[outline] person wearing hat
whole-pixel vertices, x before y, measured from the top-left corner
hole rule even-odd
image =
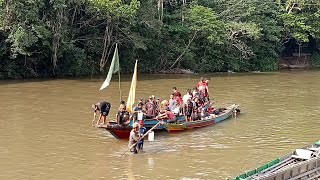
[[[138,152],[137,145],[137,141],[138,141],[140,136],[139,135],[139,125],[138,123],[134,123],[132,126],[132,130],[131,130],[129,138],[128,147],[132,149],[129,150],[131,151],[129,152],[133,152],[135,154],[139,153]],[[131,148],[131,147],[132,146],[134,147]]]

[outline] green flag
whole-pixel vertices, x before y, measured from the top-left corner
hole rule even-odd
[[[100,88],[100,91],[108,86],[109,86],[110,80],[111,82],[112,74],[118,72],[119,70],[119,59],[118,52],[117,43],[115,49],[111,64],[109,70],[107,77]]]

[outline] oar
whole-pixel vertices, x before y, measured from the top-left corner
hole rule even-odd
[[[155,129],[157,125],[161,124],[162,122],[159,121],[158,123],[146,132],[143,136],[138,139],[138,141],[128,148],[121,156],[122,157],[124,155],[131,149],[142,139],[147,135],[154,129]]]

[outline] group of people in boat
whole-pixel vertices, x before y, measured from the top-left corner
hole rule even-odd
[[[125,101],[121,101],[116,115],[116,121],[118,125],[124,126],[128,126],[130,123],[130,116],[133,122],[132,129],[130,133],[129,142],[130,151],[137,153],[138,151],[143,149],[143,138],[140,138],[145,134],[146,130],[144,126],[144,121],[139,119],[168,119],[174,121],[176,116],[181,115],[185,115],[187,121],[191,121],[201,119],[209,116],[210,113],[213,113],[209,99],[209,95],[208,86],[209,80],[202,77],[197,84],[192,90],[188,89],[185,95],[182,96],[178,89],[175,87],[173,87],[173,91],[170,95],[169,100],[161,100],[158,96],[157,98],[153,95],[144,101],[141,97],[136,105],[132,110],[131,115],[127,110]],[[102,124],[106,124],[106,116],[108,116],[111,106],[109,102],[104,101],[104,102],[97,103],[92,105],[94,112],[94,117],[92,121],[93,127],[96,116],[99,110],[100,112],[99,121],[98,119],[97,124],[99,126],[102,120]],[[143,118],[140,116],[143,115]]]
[[[130,115],[132,118],[133,122],[137,122],[137,118],[139,113],[143,113],[143,119],[154,119],[152,118],[161,119],[167,119],[174,120],[177,115],[186,115],[186,121],[191,121],[201,119],[208,116],[211,113],[213,113],[209,99],[209,95],[208,86],[209,80],[202,77],[197,84],[192,90],[188,89],[185,95],[182,96],[178,89],[175,87],[173,87],[173,91],[170,95],[168,100],[161,100],[158,96],[157,98],[153,95],[146,99],[140,98],[139,101],[133,109],[131,115],[127,110],[125,101],[121,101],[116,116],[116,120],[117,124],[125,126],[130,124]],[[108,116],[111,106],[109,102],[104,101],[91,105],[94,111],[94,115],[92,123],[93,126],[97,114],[99,110],[100,112],[99,120],[97,121],[97,125],[106,124],[106,116]]]

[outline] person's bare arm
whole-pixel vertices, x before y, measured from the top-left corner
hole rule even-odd
[[[96,116],[96,111],[94,111],[92,123],[92,127],[94,124],[94,123]]]

